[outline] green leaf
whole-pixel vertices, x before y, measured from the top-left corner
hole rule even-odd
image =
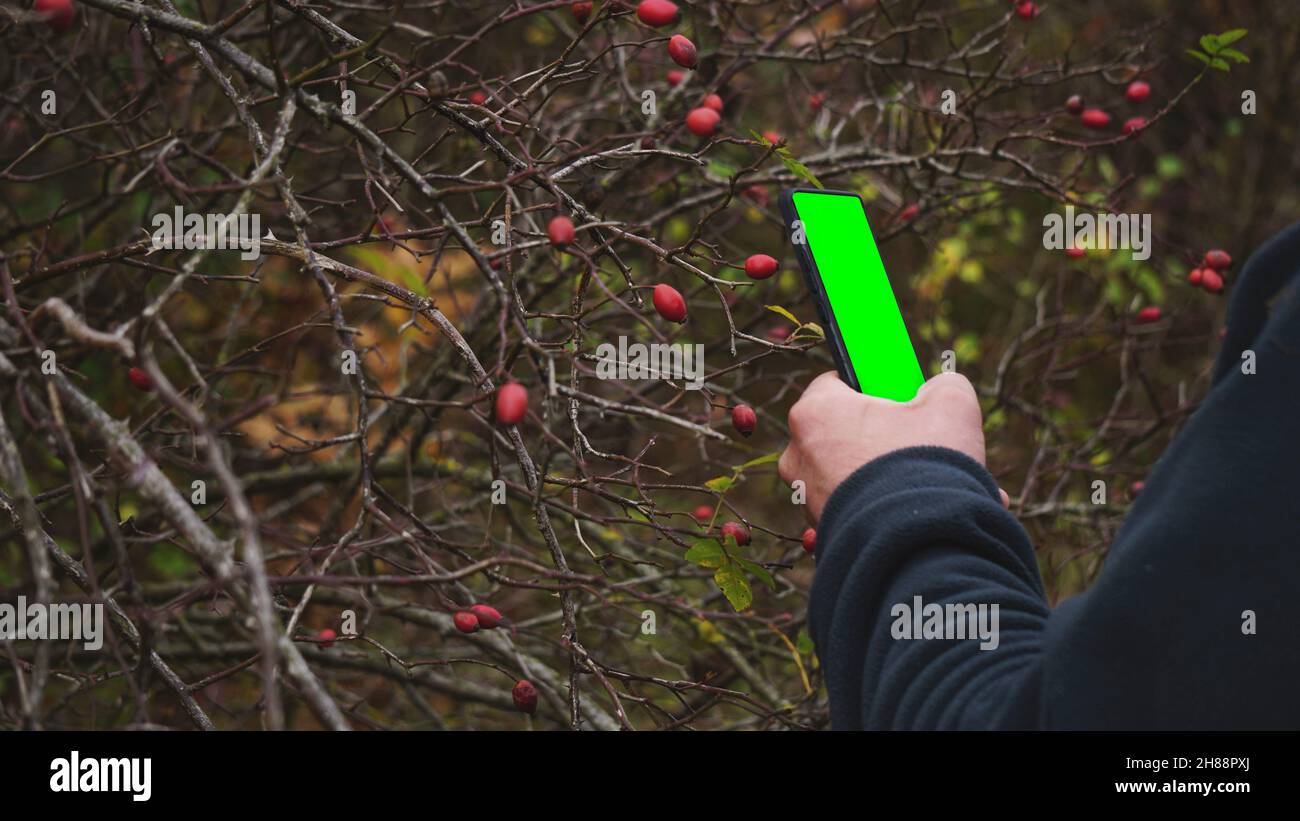
[[[1186,53],[1209,66],[1210,58],[1206,55],[1194,49],[1187,49]]]
[[[727,557],[718,539],[697,539],[688,550],[685,555],[685,560],[702,567],[713,569],[721,568],[727,561]]]
[[[1216,53],[1220,47],[1220,42],[1217,36],[1212,34],[1206,34],[1199,39],[1199,43],[1206,53],[1212,55]]]
[[[1235,49],[1229,48],[1225,48],[1218,51],[1218,56],[1231,59],[1238,63],[1249,63],[1250,61],[1248,57],[1243,53]]]
[[[1216,41],[1220,47],[1229,45],[1243,38],[1247,33],[1247,29],[1238,28],[1230,30],[1217,35]]]
[[[751,575],[755,577],[773,591],[776,592],[776,583],[773,574],[761,565],[746,559],[736,557],[735,560],[741,567]]]
[[[716,492],[724,492],[732,487],[735,483],[735,478],[730,476],[719,476],[705,482],[705,487]]]
[[[797,326],[802,324],[800,322],[793,314],[783,307],[778,305],[765,305],[766,309],[787,319]]]
[[[808,655],[812,655],[815,651],[815,646],[810,635],[805,628],[800,631],[796,640],[796,647],[801,654]]]
[[[785,166],[790,172],[800,179],[813,185],[819,189],[824,188],[823,184],[815,177],[809,169],[797,160],[787,148],[782,147],[777,149],[777,153]]]
[[[753,129],[749,129],[749,133],[754,140],[765,146],[770,147],[774,144],[766,139],[762,134]]]
[[[739,612],[748,608],[752,603],[753,598],[752,589],[748,581],[735,564],[729,563],[718,569],[714,575],[714,580],[735,611]]]
[[[750,468],[778,461],[781,455],[781,452],[774,452],[748,461],[736,468],[737,472],[743,471]]]
[[[1209,62],[1211,67],[1224,72],[1230,72],[1230,66],[1226,61],[1216,57]]]
[[[825,338],[825,332],[819,324],[810,322],[802,325],[798,328],[793,336],[798,334],[801,331],[806,330],[818,338],[824,340]]]

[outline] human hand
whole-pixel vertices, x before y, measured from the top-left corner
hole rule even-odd
[[[975,389],[962,374],[942,373],[925,382],[913,400],[903,403],[862,394],[849,387],[833,371],[822,374],[812,382],[789,412],[790,444],[779,461],[779,474],[788,484],[800,479],[805,483],[807,510],[815,523],[832,492],[858,468],[884,454],[907,447],[926,445],[946,447],[964,453],[984,465],[985,449],[981,411]],[[1004,506],[1009,501],[1005,491],[1001,491]]]

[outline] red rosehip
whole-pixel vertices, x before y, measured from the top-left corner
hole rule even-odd
[[[711,136],[716,132],[721,120],[720,114],[712,108],[698,107],[689,112],[686,118],[686,126],[691,133],[701,138]]]
[[[1220,273],[1212,268],[1204,268],[1202,274],[1201,286],[1207,291],[1213,293],[1217,293],[1221,292],[1224,286],[1224,280]]]
[[[1199,286],[1203,280],[1203,270],[1200,268],[1195,268],[1189,272],[1187,279],[1188,283],[1195,286]]]
[[[652,136],[644,136],[640,142],[640,148],[643,150],[653,150],[656,146],[656,139]]]
[[[476,632],[479,628],[479,620],[473,613],[466,611],[458,611],[453,616],[453,623],[458,631],[468,634]]]
[[[670,57],[673,61],[684,68],[694,69],[698,63],[697,49],[693,42],[683,35],[677,34],[670,38],[667,49]]]
[[[1066,255],[1072,258],[1083,258],[1086,254],[1086,250],[1075,246],[1066,247]]]
[[[646,25],[656,28],[671,24],[676,20],[678,13],[678,7],[673,3],[666,0],[643,0],[638,5],[636,13],[639,19]]]
[[[694,509],[693,515],[696,520],[703,524],[707,524],[712,518],[714,514],[714,507],[709,505],[701,504]]]
[[[789,339],[790,335],[790,331],[788,327],[782,325],[778,325],[769,329],[766,334],[769,340],[779,343],[783,343]]]
[[[1104,111],[1099,109],[1085,109],[1080,116],[1081,122],[1086,126],[1090,128],[1099,130],[1108,127],[1111,121],[1111,116]]]
[[[140,390],[148,392],[153,390],[153,381],[147,372],[140,368],[136,367],[132,367],[127,371],[127,376],[129,380],[134,386]]]
[[[327,628],[320,630],[317,637],[320,643],[319,646],[323,649],[328,649],[332,647],[337,636],[337,632],[332,629]]]
[[[729,536],[735,539],[737,545],[743,546],[749,544],[751,538],[749,530],[740,523],[733,521],[728,521],[721,527],[721,534],[724,539]]]
[[[769,130],[764,132],[762,136],[771,144],[776,145],[780,143],[783,137],[777,132]]]
[[[469,97],[470,103],[477,106],[483,106],[487,101],[487,97],[485,93],[481,91],[474,91]]]
[[[1133,482],[1130,487],[1130,492],[1132,496],[1136,496],[1144,490],[1145,486],[1144,481],[1139,480]]]
[[[517,709],[530,715],[534,714],[537,706],[538,696],[536,688],[528,680],[519,680],[512,689],[512,699]]]
[[[713,109],[719,113],[723,112],[723,102],[720,96],[716,94],[709,94],[702,99],[701,104],[702,107]]]
[[[51,29],[57,33],[63,33],[72,27],[75,17],[75,7],[72,0],[36,0],[32,9],[45,20]]]
[[[776,272],[779,266],[778,260],[766,254],[754,254],[747,258],[744,267],[746,275],[751,279],[760,280],[768,278]]]
[[[1122,127],[1122,133],[1126,135],[1131,134],[1146,127],[1146,122],[1145,118],[1139,116],[1126,120]]]
[[[670,321],[680,323],[685,321],[687,314],[687,308],[685,299],[679,291],[666,283],[660,283],[654,287],[652,300],[657,312],[664,318]]]
[[[574,242],[576,234],[574,224],[569,217],[560,215],[551,219],[547,227],[547,236],[553,247],[562,248]]]
[[[1017,4],[1015,11],[1018,17],[1023,20],[1029,21],[1034,19],[1038,15],[1038,10],[1035,4],[1029,0],[1024,0]]]
[[[1206,252],[1204,259],[1204,264],[1210,268],[1220,271],[1230,266],[1232,261],[1230,255],[1224,251],[1219,249],[1213,249]]]
[[[821,91],[810,95],[809,100],[809,105],[813,110],[817,110],[821,109],[827,99],[827,95]]]
[[[492,630],[498,627],[502,619],[501,613],[497,610],[489,605],[483,604],[477,604],[470,607],[470,612],[477,620],[477,624],[484,629]]]
[[[593,2],[573,2],[570,7],[571,12],[576,21],[580,25],[585,25],[591,14],[593,7]]]
[[[495,414],[498,421],[503,424],[510,425],[519,424],[526,416],[528,405],[528,392],[524,386],[516,382],[508,382],[498,390],[495,403]]]
[[[801,538],[803,549],[808,553],[813,553],[816,546],[816,530],[810,527],[805,530]]]
[[[732,410],[732,419],[733,425],[737,431],[746,437],[750,436],[755,429],[757,420],[755,411],[748,405],[741,404],[736,406]]]
[[[770,195],[765,187],[756,184],[748,187],[742,190],[741,194],[760,206],[766,207],[770,199]]]
[[[918,204],[909,204],[900,211],[897,217],[899,221],[904,223],[909,222],[915,218],[919,213],[920,210]]]
[[[1080,114],[1084,109],[1084,100],[1080,95],[1076,94],[1070,96],[1065,103],[1065,107],[1068,113],[1075,115]]]
[[[675,69],[667,72],[666,78],[670,87],[675,87],[683,81],[685,77],[685,72]]]
[[[1137,313],[1136,318],[1138,323],[1146,324],[1158,321],[1162,317],[1161,309],[1157,306],[1148,306],[1143,308]]]
[[[1133,82],[1127,87],[1126,94],[1128,100],[1135,103],[1139,103],[1144,101],[1149,97],[1151,89],[1148,83],[1139,80]]]

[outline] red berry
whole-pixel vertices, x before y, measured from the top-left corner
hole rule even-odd
[[[723,102],[720,96],[716,94],[709,94],[702,100],[701,105],[703,107],[712,109],[720,113],[723,111]]]
[[[75,17],[75,7],[72,0],[36,0],[32,10],[46,20],[50,28],[57,33],[63,33],[72,27]]]
[[[323,649],[328,649],[332,647],[337,636],[337,632],[332,629],[326,628],[319,631],[317,638],[320,642],[319,646]]]
[[[898,216],[898,220],[905,223],[911,221],[918,215],[920,210],[918,204],[909,204],[901,210]]]
[[[786,326],[778,325],[769,329],[766,334],[769,340],[779,343],[783,343],[790,338],[790,330]]]
[[[1219,293],[1224,288],[1224,280],[1219,272],[1211,268],[1204,268],[1202,274],[1201,286],[1207,291],[1213,293]]]
[[[134,386],[140,390],[148,392],[153,390],[153,383],[152,379],[147,372],[140,368],[136,367],[131,367],[128,371],[127,375],[129,380]]]
[[[1149,96],[1151,90],[1149,84],[1143,81],[1134,81],[1127,87],[1126,94],[1128,100],[1135,103],[1139,103],[1145,101]]]
[[[536,688],[527,680],[519,680],[512,689],[512,699],[517,709],[530,715],[534,714],[537,706],[538,696]]]
[[[714,509],[712,506],[703,504],[696,507],[693,513],[694,518],[701,523],[708,523],[712,518],[714,514]]]
[[[1033,19],[1038,15],[1038,10],[1035,4],[1029,0],[1023,0],[1023,2],[1018,3],[1015,10],[1017,15],[1020,19],[1028,21]]]
[[[826,93],[818,92],[809,96],[809,105],[814,110],[819,110],[824,104],[827,98]]]
[[[1083,258],[1086,254],[1086,250],[1075,246],[1071,246],[1066,249],[1066,255],[1072,258]]]
[[[1132,496],[1136,496],[1144,490],[1145,486],[1144,481],[1139,480],[1133,482],[1130,487],[1130,492]]]
[[[1139,116],[1126,120],[1122,127],[1122,133],[1126,135],[1131,134],[1146,127],[1146,122],[1145,118]]]
[[[571,12],[576,21],[580,25],[584,25],[589,18],[593,8],[593,2],[575,2],[570,5]]]
[[[680,323],[685,321],[687,314],[687,308],[685,300],[681,293],[671,286],[665,283],[660,283],[653,289],[653,304],[659,314],[667,320]]]
[[[574,242],[576,234],[574,224],[569,217],[560,215],[552,218],[547,227],[547,235],[552,245],[557,248],[562,248]]]
[[[667,72],[666,78],[670,87],[674,87],[680,84],[685,77],[685,73],[682,71],[673,69]]]
[[[508,382],[498,390],[495,403],[495,414],[498,421],[503,424],[510,425],[517,425],[525,418],[528,406],[528,392],[524,386],[516,382]]]
[[[742,546],[749,544],[751,538],[749,530],[739,523],[733,521],[729,521],[724,524],[721,529],[721,534],[724,539],[728,536],[733,537],[738,545]]]
[[[716,131],[721,120],[720,114],[712,108],[698,107],[689,112],[686,118],[686,126],[691,133],[701,138],[712,136]]]
[[[1080,114],[1084,109],[1084,103],[1083,99],[1080,95],[1076,94],[1070,96],[1067,100],[1065,106],[1068,113],[1075,115]]]
[[[802,535],[802,545],[804,550],[808,553],[813,553],[816,545],[816,530],[810,527],[806,529]]]
[[[484,629],[492,630],[498,627],[502,619],[501,613],[491,606],[484,604],[477,604],[470,607],[470,612],[477,620],[477,624]]]
[[[653,150],[656,146],[656,139],[652,136],[644,136],[640,142],[640,148],[643,150]]]
[[[470,94],[469,100],[473,105],[482,106],[487,102],[487,97],[485,93],[481,91],[476,91]]]
[[[759,280],[765,279],[773,275],[777,270],[779,266],[778,260],[766,254],[754,254],[747,258],[744,267],[746,275],[752,279]]]
[[[453,621],[455,626],[460,632],[468,634],[476,632],[479,627],[479,623],[478,619],[473,613],[466,611],[458,611],[453,616]]]
[[[1099,109],[1085,109],[1080,116],[1081,122],[1086,126],[1090,128],[1099,130],[1108,127],[1111,121],[1110,115]]]
[[[766,206],[770,200],[770,196],[766,188],[756,184],[748,187],[742,190],[741,194],[762,207]]]
[[[764,132],[762,136],[771,144],[776,145],[780,143],[782,139],[781,135],[777,132],[769,130]]]
[[[1218,272],[1230,266],[1232,261],[1230,255],[1224,251],[1219,249],[1213,249],[1206,252],[1204,259],[1204,264]]]
[[[688,69],[694,69],[698,63],[697,48],[691,40],[682,35],[678,34],[671,37],[667,48],[670,58],[679,65]]]
[[[1203,270],[1200,268],[1195,268],[1189,272],[1187,279],[1190,285],[1198,286],[1203,282]]]
[[[741,404],[734,407],[732,411],[732,419],[733,425],[738,432],[747,437],[751,435],[755,429],[757,420],[755,411],[748,405]]]
[[[637,7],[637,16],[644,24],[656,28],[671,24],[676,20],[678,12],[677,5],[667,0],[642,0]]]
[[[1161,317],[1161,309],[1157,306],[1148,306],[1141,309],[1137,314],[1136,318],[1137,322],[1145,324],[1158,321]]]

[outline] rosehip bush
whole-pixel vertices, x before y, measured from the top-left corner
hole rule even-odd
[[[781,188],[820,185],[861,194],[925,373],[951,366],[971,379],[984,406],[989,466],[1032,538],[1053,601],[1089,587],[1143,477],[1205,396],[1227,301],[1250,250],[1298,213],[1291,90],[1300,85],[1287,4],[1081,3],[747,0],[377,4],[209,3],[10,3],[0,29],[0,541],[0,587],[35,599],[103,601],[115,612],[103,652],[37,652],[21,641],[0,665],[0,725],[241,728],[824,728],[826,697],[804,615],[819,546],[798,495],[776,476],[789,405],[832,361],[776,205]],[[1095,243],[1044,245],[1044,216],[1076,212],[1151,215],[1149,257]],[[235,226],[252,250],[213,246]]]

